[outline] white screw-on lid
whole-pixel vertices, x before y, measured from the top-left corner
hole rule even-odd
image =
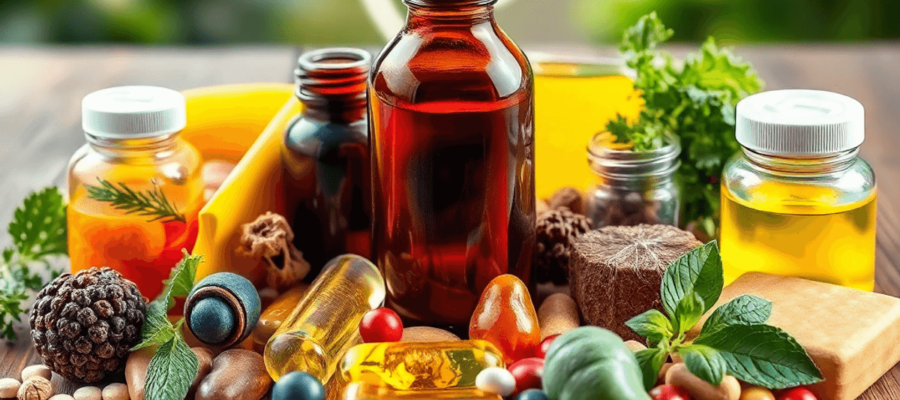
[[[761,93],[747,97],[738,103],[736,113],[736,139],[743,146],[751,150],[766,154],[779,155],[820,155],[850,150],[861,145],[865,138],[864,117],[864,109],[861,103],[847,96],[831,92],[810,90],[780,90]]]
[[[186,110],[185,100],[182,94],[170,89],[148,86],[126,86],[106,89],[91,93],[84,98],[82,104],[82,125],[85,132],[91,135],[111,139],[146,138],[168,135],[182,130],[186,124]]]

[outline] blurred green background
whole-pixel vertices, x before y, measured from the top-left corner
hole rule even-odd
[[[0,0],[0,43],[90,43],[121,42],[155,44],[230,44],[253,43],[328,44],[376,44],[385,42],[359,0]],[[711,34],[725,42],[816,41],[851,41],[900,38],[900,0],[502,0],[506,2],[497,14],[501,24],[519,43],[556,43],[560,42],[605,43],[617,42],[623,29],[631,24],[642,14],[655,10],[676,33],[675,41],[699,41]],[[399,0],[383,0],[394,3],[398,12],[403,9]]]

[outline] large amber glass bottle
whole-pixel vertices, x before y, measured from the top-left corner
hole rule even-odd
[[[406,0],[409,10],[406,28],[390,42],[376,61],[369,79],[370,144],[373,180],[373,236],[376,261],[386,277],[389,305],[405,317],[425,323],[466,325],[483,289],[495,276],[510,272],[530,283],[535,211],[533,136],[533,79],[530,66],[521,50],[499,28],[493,16],[493,0]]]

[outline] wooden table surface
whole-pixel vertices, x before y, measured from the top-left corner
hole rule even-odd
[[[289,81],[298,51],[289,47],[218,48],[150,48],[104,47],[30,48],[0,47],[0,194],[0,226],[5,227],[17,205],[28,192],[50,185],[64,186],[66,165],[71,155],[85,141],[80,126],[80,102],[85,95],[101,88],[132,84],[158,85],[178,90],[226,83]],[[821,89],[844,93],[861,101],[866,106],[867,140],[861,154],[873,165],[879,183],[877,267],[877,291],[900,297],[900,43],[876,43],[871,44],[763,46],[740,47],[736,51],[755,65],[767,84],[766,89],[799,88]],[[17,377],[23,367],[40,362],[27,339],[0,346],[0,377]],[[858,399],[873,400],[900,400],[900,369],[898,365]],[[56,391],[72,393],[75,386],[58,377],[53,377]],[[23,325],[17,330],[21,338],[27,338],[27,329]],[[1,237],[0,245],[9,244],[9,238]]]

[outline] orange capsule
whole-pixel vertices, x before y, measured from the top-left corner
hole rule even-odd
[[[509,364],[525,358],[533,357],[540,344],[541,336],[537,314],[535,310],[527,287],[520,279],[515,276],[507,274],[496,277],[486,287],[471,319],[469,331],[470,339],[478,339],[485,340],[493,344],[503,353],[505,362]]]

